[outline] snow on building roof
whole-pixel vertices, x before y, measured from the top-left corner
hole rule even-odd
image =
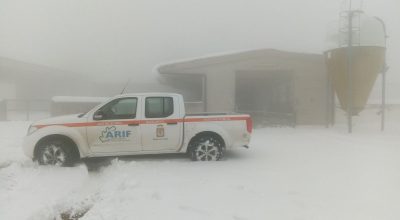
[[[231,62],[237,60],[245,59],[249,59],[250,57],[254,57],[254,58],[266,55],[267,54],[282,54],[289,55],[310,56],[314,56],[321,57],[321,54],[307,53],[295,52],[278,50],[274,49],[255,49],[251,50],[246,50],[230,51],[228,52],[211,54],[203,56],[195,57],[191,58],[165,62],[158,65],[154,67],[153,72],[160,73],[168,72],[169,69],[173,69],[178,67],[185,66],[189,65],[190,67],[197,66],[207,65],[224,62]]]
[[[75,96],[56,96],[52,97],[52,99],[53,102],[61,102],[80,103],[100,103],[105,101],[109,99],[109,97],[93,97]]]
[[[6,78],[19,80],[23,79],[41,76],[42,77],[64,77],[70,74],[70,72],[59,69],[55,67],[23,61],[1,56],[0,57],[0,71],[3,77]]]

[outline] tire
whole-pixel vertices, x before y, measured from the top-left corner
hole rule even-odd
[[[74,150],[74,146],[68,141],[60,139],[52,139],[42,143],[38,146],[37,157],[36,157],[40,165],[50,165],[62,167],[73,166],[77,159],[77,155]]]
[[[206,136],[201,136],[197,138],[191,143],[190,147],[190,151],[189,151],[191,159],[194,161],[217,161],[223,158],[223,152],[224,146],[223,141],[219,140],[221,139],[212,135],[204,135]]]

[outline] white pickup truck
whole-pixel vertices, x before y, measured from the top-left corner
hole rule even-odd
[[[71,166],[80,158],[148,154],[181,153],[188,153],[192,160],[208,161],[222,159],[224,150],[238,146],[248,147],[252,130],[252,121],[249,115],[211,113],[187,115],[185,114],[184,101],[182,95],[167,93],[144,93],[142,94],[125,94],[114,97],[84,114],[63,116],[37,121],[30,126],[24,142],[24,151],[26,155],[44,165]]]

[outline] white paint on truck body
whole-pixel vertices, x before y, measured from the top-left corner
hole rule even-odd
[[[183,97],[179,94],[169,93],[142,93],[138,94],[123,94],[110,99],[94,108],[85,114],[56,117],[38,121],[32,124],[24,141],[24,153],[31,158],[35,158],[35,148],[42,139],[54,135],[60,135],[70,138],[77,146],[81,158],[88,157],[148,154],[177,153],[185,153],[191,140],[198,134],[204,132],[212,132],[217,134],[223,139],[226,149],[249,144],[252,128],[252,123],[249,115],[229,114],[202,114],[190,116],[186,116]],[[99,119],[94,116],[100,112],[104,114],[103,110],[110,110],[107,106],[112,106],[111,111],[127,113],[125,117],[120,115],[116,118]],[[148,110],[146,105],[161,106],[165,114],[161,117],[157,116],[158,112],[151,112],[150,106]]]

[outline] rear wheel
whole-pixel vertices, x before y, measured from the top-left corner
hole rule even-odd
[[[66,141],[54,139],[56,140],[49,140],[45,142],[42,143],[38,146],[37,159],[40,165],[48,165],[61,166],[59,167],[66,166],[72,166],[76,160],[77,159],[75,153],[74,155],[73,146],[68,146],[71,144]]]
[[[190,148],[190,155],[192,160],[197,161],[216,161],[220,160],[223,156],[223,143],[219,138],[212,136],[202,136],[200,137],[195,139],[191,145]]]

